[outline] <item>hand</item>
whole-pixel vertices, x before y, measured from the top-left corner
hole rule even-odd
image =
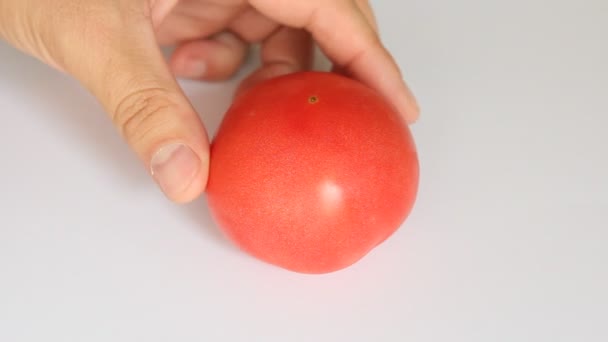
[[[406,86],[397,66],[378,38],[375,20],[370,5],[364,0],[69,0],[0,0],[0,36],[21,50],[60,70],[71,74],[96,96],[128,143],[141,159],[166,195],[175,202],[188,202],[199,196],[206,187],[209,158],[209,141],[203,124],[175,80],[175,76],[206,80],[226,79],[236,72],[243,61],[250,43],[262,42],[261,55],[263,66],[244,81],[242,87],[248,87],[264,79],[309,68],[311,64],[312,40],[316,42],[338,69],[376,89],[412,123],[419,113],[414,97]],[[168,65],[162,55],[159,45],[178,44]]]

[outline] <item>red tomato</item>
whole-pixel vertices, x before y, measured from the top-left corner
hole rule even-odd
[[[358,82],[332,73],[316,72],[302,72],[266,81],[239,96],[226,114],[211,147],[210,175],[207,190],[208,201],[213,217],[226,235],[244,251],[266,262],[300,273],[325,273],[335,271],[353,264],[396,231],[408,216],[413,206],[418,188],[419,170],[416,148],[407,124],[380,95]]]

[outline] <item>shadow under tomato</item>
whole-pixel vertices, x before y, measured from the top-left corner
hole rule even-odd
[[[188,219],[196,229],[204,231],[207,237],[211,238],[216,242],[227,248],[234,250],[234,252],[239,252],[238,248],[225,236],[218,225],[214,221],[207,203],[205,196],[203,195],[198,199],[182,207],[184,213]]]

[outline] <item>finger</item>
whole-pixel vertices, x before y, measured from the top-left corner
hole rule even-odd
[[[366,19],[368,23],[374,30],[374,31],[378,32],[378,24],[371,5],[368,0],[356,0],[355,2],[361,12],[362,12]]]
[[[175,202],[188,202],[199,196],[205,188],[208,170],[208,139],[202,123],[170,72],[157,45],[149,16],[142,10],[133,6],[124,9],[116,2],[104,2],[104,7],[98,1],[94,11],[83,6],[79,7],[84,9],[74,13],[74,17],[81,18],[81,22],[54,28],[53,36],[58,38],[53,45],[53,53],[61,63],[65,70],[76,77],[94,94],[110,115],[117,128],[131,147],[141,159],[165,194]]]
[[[171,58],[170,63],[171,69],[176,76],[191,79],[207,80],[211,81],[227,79],[235,74],[243,63],[246,57],[249,45],[230,32],[223,32],[209,39],[188,42],[181,45],[176,49]]]
[[[245,0],[220,1],[216,0],[177,0],[179,3],[162,21],[157,24],[156,31],[157,41],[162,45],[172,45],[183,42],[195,40],[213,35],[223,31],[243,12],[249,7]],[[168,0],[159,1],[155,0],[154,5],[163,3]],[[150,2],[150,0],[144,0]]]
[[[354,0],[359,9],[363,14],[369,26],[379,35],[377,22],[371,6],[367,0]],[[339,73],[349,77],[349,72],[344,67],[340,65],[334,64],[332,67],[332,72]]]
[[[263,40],[270,35],[280,27],[276,22],[263,15],[256,10],[250,7],[243,12],[236,18],[232,22],[230,26],[231,30],[241,37],[244,40],[251,43],[254,42],[258,42]]]
[[[376,19],[370,4],[367,0],[355,0],[356,5],[364,16],[367,21],[368,25],[378,34],[378,27]],[[339,73],[349,77],[349,72],[345,68],[345,66],[334,64],[332,68],[332,72]]]
[[[415,121],[419,115],[419,109],[414,96],[405,83],[398,66],[390,54],[382,44],[377,34],[355,2],[351,1],[336,1],[316,0],[302,1],[250,0],[251,4],[262,13],[282,24],[290,26],[305,28],[312,33],[315,40],[326,55],[336,64],[343,68],[348,74],[380,92],[403,116],[409,122]]]
[[[271,78],[286,74],[308,69],[312,66],[313,50],[312,40],[309,33],[303,30],[283,27],[270,36],[262,43],[261,52],[261,56],[262,66],[242,82],[236,93],[236,96],[262,81]]]

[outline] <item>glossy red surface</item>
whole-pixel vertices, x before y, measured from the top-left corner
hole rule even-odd
[[[398,114],[375,92],[353,80],[333,74],[317,72],[303,72],[270,80],[241,95],[228,111],[212,143],[210,173],[207,194],[213,216],[223,231],[244,251],[262,260],[293,271],[305,273],[324,273],[338,270],[355,263],[399,228],[412,210],[418,188],[419,170],[416,148],[408,127]]]

